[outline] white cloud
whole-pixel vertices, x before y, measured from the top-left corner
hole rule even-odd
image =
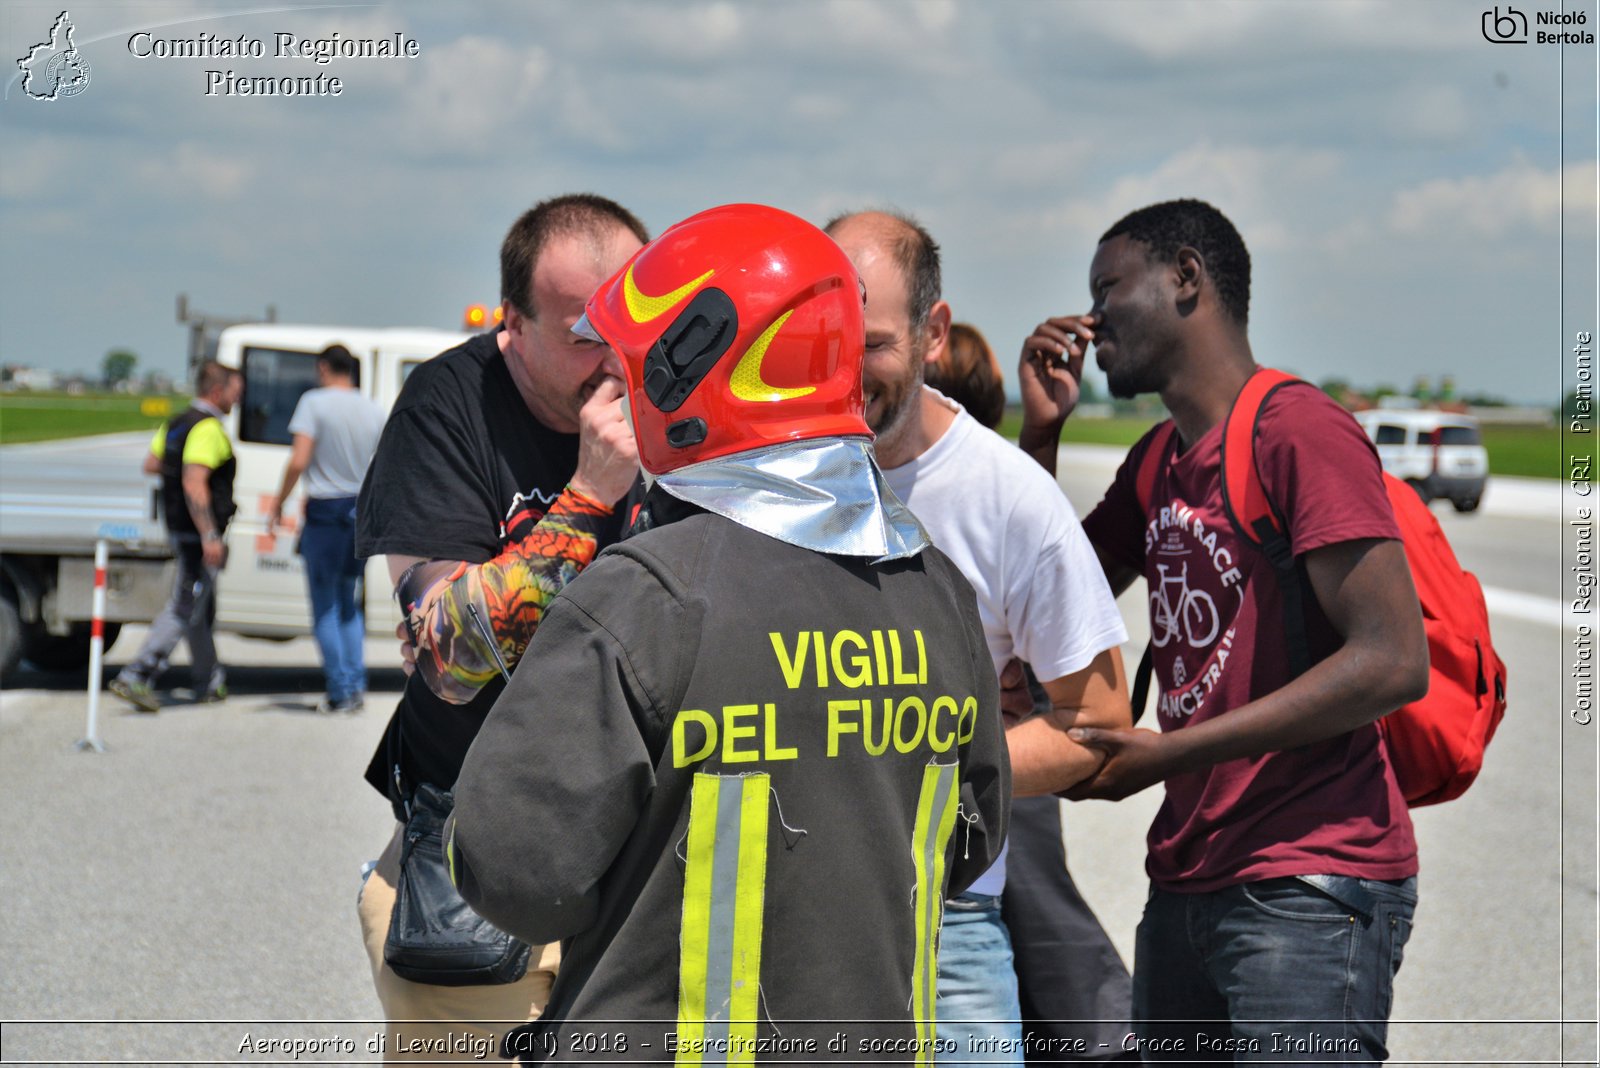
[[[1247,237],[1251,249],[1279,248],[1307,235],[1308,228],[1326,220],[1326,213],[1320,210],[1318,190],[1328,185],[1341,169],[1341,155],[1331,150],[1270,149],[1247,146],[1219,147],[1201,143],[1178,152],[1149,169],[1123,175],[1098,197],[1071,197],[1044,216],[1044,225],[1077,239],[1090,242],[1125,213],[1156,202],[1185,197],[1205,199],[1224,212]]]
[[[9,139],[9,147],[6,160],[0,164],[0,199],[21,201],[33,199],[54,192],[64,176],[79,158],[77,148],[64,141],[54,141],[40,137],[23,138],[14,136]]]
[[[1345,0],[1317,3],[1294,3],[1251,0],[1122,0],[1057,6],[1054,14],[1154,59],[1167,60],[1186,58],[1211,61],[1242,55],[1261,57],[1284,53],[1335,49],[1415,51],[1453,47],[1466,33],[1477,34],[1480,9],[1467,9],[1462,5],[1399,4],[1380,0]]]
[[[1596,205],[1596,164],[1592,161],[1569,163],[1562,170],[1540,168],[1521,156],[1499,172],[1455,178],[1437,178],[1396,193],[1387,219],[1396,232],[1414,237],[1443,238],[1467,234],[1495,238],[1531,231],[1548,234],[1556,232],[1560,224],[1564,193],[1567,211],[1593,216]]]
[[[1082,145],[1065,140],[1032,142],[1002,147],[992,159],[977,161],[998,179],[1015,188],[1045,191],[1062,191],[1068,187],[1066,180],[1083,172],[1091,164]]]
[[[120,343],[151,352],[181,349],[169,303],[112,286],[123,275],[224,308],[276,302],[285,317],[452,324],[458,306],[494,288],[494,249],[514,214],[542,195],[589,187],[628,203],[655,228],[718,201],[762,199],[819,219],[837,209],[894,203],[924,219],[947,249],[946,282],[961,311],[1009,348],[1052,306],[1078,307],[1094,238],[1125,212],[1171,196],[1203,196],[1230,215],[1258,256],[1262,325],[1308,369],[1349,358],[1337,325],[1353,305],[1373,309],[1367,345],[1402,378],[1426,369],[1427,340],[1466,303],[1494,301],[1550,262],[1560,93],[1549,48],[1495,49],[1480,39],[1477,7],[1378,0],[1215,2],[948,0],[696,0],[481,0],[456,6],[385,2],[248,16],[212,0],[130,3],[73,11],[81,36],[172,21],[171,36],[208,32],[382,37],[401,30],[422,42],[420,60],[253,61],[230,64],[243,75],[327,72],[346,82],[340,99],[205,99],[202,60],[134,60],[118,38],[92,44],[93,86],[70,102],[6,105],[0,215],[7,237],[46,238],[61,255],[94,266],[96,288],[123,295],[80,318],[92,352]],[[51,350],[48,279],[14,266],[4,274],[6,343]],[[28,38],[45,31],[61,8],[23,0],[7,3],[6,23]],[[1566,170],[1567,208],[1593,213],[1595,170],[1592,163]],[[1485,360],[1474,385],[1521,397],[1524,377]]]
[[[1402,89],[1398,94],[1398,105],[1388,111],[1385,120],[1388,129],[1400,137],[1432,142],[1457,140],[1468,134],[1474,127],[1475,117],[1458,85],[1429,85]]]
[[[922,0],[913,7],[914,15],[919,23],[927,29],[940,32],[947,30],[955,21],[957,14],[955,0]]]
[[[713,63],[726,57],[742,43],[743,18],[739,9],[730,2],[717,2],[693,6],[651,4],[630,9],[626,19],[619,20],[612,28],[616,35],[647,46],[661,57],[679,64],[698,64]]]
[[[1083,10],[1070,12],[1072,18],[1087,25],[1108,39],[1155,58],[1170,59],[1185,55],[1204,55],[1247,41],[1283,16],[1272,5],[1256,3],[1233,3],[1216,0],[1176,0],[1170,3],[1133,5],[1104,3],[1086,5]]]
[[[249,184],[253,171],[252,166],[239,156],[217,151],[214,147],[185,140],[174,151],[149,154],[135,168],[135,176],[147,191],[164,198],[195,199],[217,202],[237,200]]]
[[[792,97],[788,105],[788,110],[793,117],[802,121],[831,123],[847,121],[852,107],[851,103],[840,94],[825,92],[801,92]]]
[[[38,239],[56,240],[81,238],[87,228],[83,225],[82,214],[69,208],[55,208],[31,212],[8,223],[5,229],[7,242]]]
[[[772,51],[807,56],[817,72],[837,73],[847,77],[865,76],[884,88],[892,88],[898,78],[913,75],[938,79],[955,75],[972,56],[973,40],[959,32],[970,21],[971,5],[964,7],[941,0],[884,0],[875,3],[858,0],[829,0],[825,3],[773,5],[774,17],[762,21],[758,38]]]
[[[422,55],[406,67],[403,92],[385,103],[390,127],[401,144],[412,145],[434,155],[454,152],[487,153],[506,143],[516,144],[519,150],[534,151],[536,146],[527,142],[533,131],[517,120],[535,103],[545,86],[551,65],[542,46],[510,43],[484,36],[466,36],[424,49]]]

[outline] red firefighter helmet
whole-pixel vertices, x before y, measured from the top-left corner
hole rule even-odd
[[[872,436],[863,416],[862,361],[864,350],[863,300],[857,273],[845,253],[820,229],[786,211],[742,203],[710,209],[674,225],[644,247],[588,300],[585,317],[591,330],[617,352],[623,365],[641,463],[657,475],[697,462],[783,442],[843,435]]]

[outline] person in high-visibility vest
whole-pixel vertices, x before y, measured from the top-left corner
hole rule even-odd
[[[785,1060],[932,1063],[942,903],[988,868],[1004,842],[1010,775],[998,711],[998,687],[969,584],[882,481],[862,412],[863,288],[844,251],[813,225],[777,209],[737,204],[701,213],[663,232],[596,292],[575,329],[607,342],[621,357],[641,463],[654,482],[630,538],[603,553],[552,602],[517,671],[474,742],[458,780],[446,848],[461,895],[490,922],[531,941],[569,940],[545,1016],[508,1037],[504,1053],[561,1061],[664,1060],[701,1064]]]
[[[208,704],[227,700],[226,671],[217,658],[213,635],[216,585],[227,558],[226,530],[236,510],[233,492],[237,462],[223,422],[242,397],[242,379],[238,370],[207,360],[198,370],[192,406],[157,429],[142,467],[145,474],[160,474],[160,501],[176,568],[172,594],[136,655],[108,685],[108,689],[141,712],[157,713],[163,704],[152,688],[166,670],[169,657],[181,640],[188,645],[195,701]]]

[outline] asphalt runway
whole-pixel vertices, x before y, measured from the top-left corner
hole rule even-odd
[[[0,896],[7,904],[0,925],[0,1020],[243,1021],[237,1024],[4,1024],[4,1062],[91,1060],[264,1063],[287,1058],[239,1054],[245,1035],[320,1038],[356,1034],[364,1044],[381,1020],[356,922],[355,900],[361,863],[376,856],[394,825],[386,803],[362,781],[362,773],[395,702],[402,680],[393,643],[368,642],[373,670],[367,711],[358,715],[317,715],[321,678],[309,638],[278,644],[223,637],[219,641],[233,696],[223,705],[170,704],[158,715],[136,714],[106,694],[100,709],[105,753],[76,752],[71,744],[85,733],[83,680],[18,672],[0,695],[0,773],[14,820],[0,847]],[[106,676],[138,647],[143,627],[121,636]],[[250,1021],[331,1021],[263,1027]]]
[[[314,713],[321,682],[309,638],[280,644],[223,637],[219,641],[234,697],[220,707],[173,703],[155,716],[133,714],[107,694],[101,702],[104,754],[73,750],[85,727],[83,679],[20,670],[0,682],[0,778],[11,819],[0,853],[0,1058],[7,1063],[287,1063],[285,1052],[251,1052],[276,1038],[319,1044],[297,1063],[362,1061],[379,1022],[354,909],[360,864],[376,855],[392,828],[387,806],[360,778],[401,686],[393,642],[368,641],[373,688],[365,714],[333,717]],[[1396,988],[1391,1063],[1595,1064],[1596,838],[1595,728],[1577,729],[1566,717],[1560,685],[1566,665],[1557,597],[1562,566],[1559,516],[1491,509],[1478,517],[1440,515],[1464,559],[1512,608],[1494,616],[1496,643],[1511,668],[1512,704],[1479,783],[1462,800],[1415,814],[1422,849],[1421,906]],[[1142,835],[1160,796],[1151,790],[1124,803],[1068,806],[1068,837],[1073,872],[1126,958],[1143,900]],[[1105,483],[1103,460],[1075,464],[1064,483],[1081,510]],[[1124,598],[1134,660],[1147,632],[1142,592]],[[107,678],[136,648],[143,629],[129,627],[108,657]]]

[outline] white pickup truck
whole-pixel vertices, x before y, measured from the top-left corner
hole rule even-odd
[[[95,543],[105,538],[112,552],[107,574],[106,642],[108,650],[122,624],[150,622],[171,593],[172,567],[165,532],[156,511],[157,480],[139,472],[152,435],[142,432],[0,448],[0,672],[9,672],[24,657],[40,668],[71,671],[88,663]],[[265,323],[233,326],[220,334],[216,358],[244,374],[243,398],[227,422],[238,460],[235,490],[238,512],[228,529],[229,560],[219,586],[216,628],[244,636],[282,640],[309,632],[309,607],[294,535],[269,536],[265,522],[268,503],[279,487],[291,443],[287,425],[301,393],[315,386],[315,354],[337,341],[360,360],[360,388],[388,409],[411,369],[469,336],[430,329],[296,326]],[[368,634],[391,634],[399,621],[383,559],[368,561],[363,596]],[[298,524],[299,506],[284,510]]]
[[[1379,408],[1357,412],[1355,417],[1377,449],[1385,472],[1410,484],[1426,504],[1437,498],[1448,498],[1457,512],[1473,512],[1480,506],[1489,473],[1488,457],[1477,421],[1468,415],[1427,409]]]

